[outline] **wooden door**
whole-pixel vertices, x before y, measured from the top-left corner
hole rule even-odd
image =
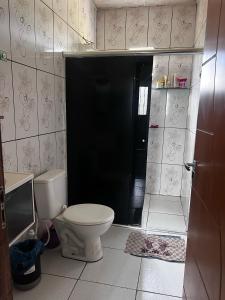
[[[221,300],[225,299],[225,275],[222,270],[221,265],[225,269],[225,208],[224,204],[225,200],[225,93],[225,0],[224,0],[221,7],[221,1],[209,0],[206,42],[206,46],[202,71],[200,104],[196,137],[195,159],[197,162],[196,174],[193,181],[187,248],[187,258],[185,272],[184,287],[187,300]],[[224,283],[221,291],[221,277]]]
[[[7,233],[5,225],[5,219],[3,211],[2,212],[0,208],[0,300],[9,300],[13,299],[12,294],[11,281],[11,277],[9,261],[9,257]],[[3,167],[1,139],[1,132],[0,135],[0,205],[4,206],[4,178]]]

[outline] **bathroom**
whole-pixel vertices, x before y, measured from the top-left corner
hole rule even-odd
[[[125,50],[134,51],[149,51],[149,56],[153,57],[149,117],[145,167],[146,173],[146,182],[143,208],[140,221],[138,226],[124,226],[115,223],[102,237],[103,253],[103,260],[92,264],[62,257],[57,250],[46,250],[42,256],[42,279],[38,286],[28,291],[22,292],[14,289],[14,299],[47,299],[73,300],[100,299],[161,300],[182,298],[183,288],[184,264],[133,257],[123,253],[129,234],[134,230],[141,230],[147,233],[186,237],[188,225],[192,180],[192,173],[186,163],[193,163],[197,123],[202,62],[202,48],[204,48],[207,14],[207,0],[176,0],[168,1],[142,0],[138,1],[86,0],[0,0],[0,58],[0,115],[5,116],[1,123],[4,172],[33,173],[35,179],[48,171],[57,169],[66,170],[74,166],[67,165],[67,140],[69,131],[68,110],[68,98],[66,68],[70,58],[79,58],[79,53],[90,55],[96,50],[106,56],[110,53],[121,53]],[[180,87],[176,78],[185,78],[185,86]],[[1,57],[6,52],[7,60]]]

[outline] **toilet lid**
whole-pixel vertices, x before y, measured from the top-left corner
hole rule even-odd
[[[63,215],[64,219],[68,221],[76,224],[85,225],[92,225],[103,224],[113,220],[114,218],[114,211],[109,207],[103,205],[93,204],[80,204],[78,205],[74,205],[69,207],[64,211]]]

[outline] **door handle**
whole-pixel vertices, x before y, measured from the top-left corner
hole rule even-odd
[[[187,171],[191,171],[192,168],[192,173],[195,174],[197,165],[197,161],[194,160],[192,163],[186,163],[184,164],[185,168]]]

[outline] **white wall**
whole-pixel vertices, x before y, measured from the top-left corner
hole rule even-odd
[[[5,118],[2,122],[2,130],[4,165],[5,170],[10,171],[34,172],[36,175],[49,169],[66,167],[66,115],[65,92],[65,62],[62,56],[62,51],[76,51],[79,44],[84,42],[82,37],[95,42],[96,34],[96,7],[91,0],[8,0],[0,0],[0,50],[6,51],[8,59],[7,63],[0,61],[0,114]]]

